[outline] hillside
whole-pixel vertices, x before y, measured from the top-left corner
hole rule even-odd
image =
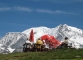
[[[0,60],[72,60],[70,59],[75,60],[82,60],[83,58],[83,51],[82,53],[83,49],[77,49],[79,50],[73,49],[55,49],[57,50],[53,50],[50,52],[34,52],[20,53],[13,53],[5,55],[0,54]]]

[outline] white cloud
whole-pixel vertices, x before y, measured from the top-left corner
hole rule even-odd
[[[0,22],[1,23],[10,25],[17,26],[32,26],[30,25],[20,24],[8,22]]]
[[[72,12],[68,12],[60,10],[54,10],[56,11],[51,10],[39,9],[33,9],[26,7],[4,7],[6,8],[2,7],[4,8],[0,8],[0,11],[7,11],[11,10],[12,11],[13,10],[26,12],[34,12],[43,13],[56,14],[71,14],[76,15],[76,13]]]
[[[27,7],[2,7],[1,6],[0,11],[7,11],[12,10],[10,11],[14,10],[18,11],[16,10],[21,11],[28,12],[32,12],[32,9],[31,9]]]
[[[25,7],[14,7],[15,10],[21,11],[32,12],[32,9]]]
[[[53,12],[49,10],[39,9],[35,11],[38,12],[40,12],[43,13],[41,12],[46,13],[53,13]]]
[[[52,11],[50,10],[38,9],[40,10],[36,10],[36,12],[45,13],[56,14],[73,14],[75,13],[69,12],[67,12],[59,10]]]
[[[12,9],[9,7],[2,7],[4,8],[0,8],[0,11],[8,11]]]

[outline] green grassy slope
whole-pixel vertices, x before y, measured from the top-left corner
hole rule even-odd
[[[55,49],[57,50],[53,50],[48,52],[29,52],[25,53],[27,52],[18,53],[4,54],[0,54],[0,60],[83,60],[83,49],[77,49],[79,50],[73,49]]]

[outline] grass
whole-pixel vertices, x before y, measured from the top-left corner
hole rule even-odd
[[[24,52],[18,53],[4,54],[0,54],[0,60],[83,60],[83,49],[77,49],[79,50],[73,49],[55,49],[57,50],[53,50],[48,52]]]

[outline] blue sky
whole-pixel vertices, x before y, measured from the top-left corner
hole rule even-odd
[[[83,0],[0,0],[0,37],[1,37],[7,33],[8,32],[21,32],[29,28],[34,27],[45,26],[51,28],[53,28],[61,24],[66,24],[70,26],[73,26],[78,28],[83,29]]]

